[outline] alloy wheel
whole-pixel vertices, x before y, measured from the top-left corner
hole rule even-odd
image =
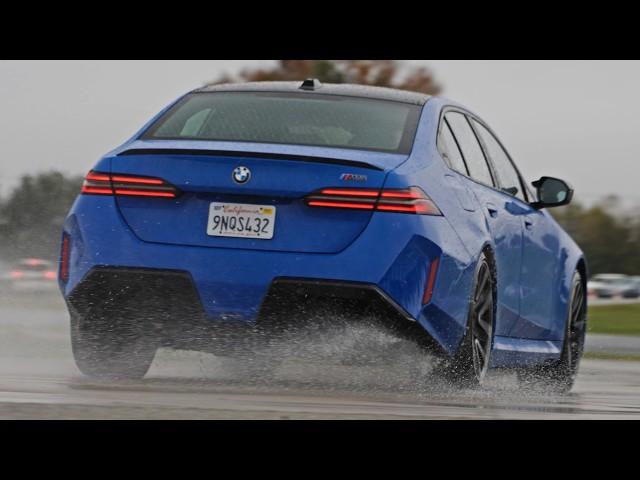
[[[478,275],[476,287],[472,304],[471,327],[471,334],[473,361],[474,373],[479,383],[483,380],[489,367],[490,356],[492,345],[494,317],[494,303],[493,280],[492,273],[486,261],[481,265]]]
[[[586,331],[586,321],[584,295],[584,289],[581,281],[575,281],[573,285],[572,298],[567,334],[568,336],[566,344],[566,360],[570,375],[575,376],[577,372],[579,362],[583,351]]]

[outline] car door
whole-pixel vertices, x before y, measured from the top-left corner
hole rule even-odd
[[[523,242],[523,255],[520,285],[521,291],[521,315],[526,322],[522,322],[521,330],[514,330],[514,335],[543,340],[561,340],[564,334],[562,328],[565,322],[556,322],[558,315],[564,316],[566,312],[554,311],[554,306],[563,284],[564,262],[568,254],[561,247],[558,235],[558,228],[555,222],[546,210],[539,210],[529,207],[523,216],[524,233]]]
[[[471,121],[492,163],[501,189],[511,194],[513,199],[505,207],[521,220],[523,233],[521,270],[519,283],[520,311],[521,321],[503,325],[504,336],[545,339],[552,339],[553,335],[550,331],[553,325],[553,300],[558,293],[554,280],[559,278],[558,265],[559,243],[555,234],[553,221],[548,217],[548,213],[536,210],[529,205],[531,193],[527,190],[522,178],[509,155],[494,134],[484,125],[477,120]]]
[[[445,113],[445,118],[450,126],[462,152],[470,177],[473,181],[467,182],[471,190],[475,195],[484,214],[494,245],[497,269],[497,297],[498,303],[495,335],[503,335],[512,328],[519,318],[520,297],[519,284],[522,253],[522,222],[519,211],[513,209],[514,198],[512,194],[499,189],[499,184],[488,157],[473,127],[469,116],[461,111],[452,110]]]

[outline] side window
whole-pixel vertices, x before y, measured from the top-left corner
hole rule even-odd
[[[440,128],[438,136],[438,146],[439,150],[451,168],[465,175],[469,175],[459,148],[447,122],[444,118],[440,125]]]
[[[520,178],[508,155],[491,132],[478,122],[472,119],[474,126],[485,146],[488,154],[495,168],[500,188],[507,193],[511,194],[526,202]]]
[[[494,186],[490,170],[479,143],[467,119],[463,114],[456,112],[447,112],[445,116],[460,147],[470,175],[474,179],[487,185]]]

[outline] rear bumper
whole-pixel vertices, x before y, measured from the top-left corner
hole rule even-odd
[[[234,345],[239,345],[238,339],[260,330],[262,334],[255,337],[265,339],[264,333],[277,333],[278,328],[290,329],[298,326],[305,321],[298,316],[290,314],[295,306],[305,312],[313,311],[322,313],[323,305],[340,306],[340,311],[355,320],[364,319],[400,338],[408,339],[433,353],[442,354],[447,353],[405,310],[376,285],[360,283],[292,278],[277,278],[273,280],[260,306],[255,322],[230,322],[223,318],[213,321],[205,314],[196,287],[189,272],[148,269],[94,267],[66,299],[68,307],[72,314],[87,318],[109,315],[115,317],[129,317],[154,324],[166,345],[197,345],[199,340],[204,340],[202,347],[206,350],[209,340],[222,337],[233,338]],[[336,319],[328,315],[325,322],[330,323]],[[193,335],[194,330],[201,329],[197,335]]]
[[[469,291],[473,268],[472,260],[445,218],[402,214],[374,214],[367,228],[355,241],[342,251],[334,254],[310,254],[251,250],[195,247],[143,242],[134,235],[124,222],[114,205],[113,197],[79,197],[65,223],[65,231],[71,236],[71,250],[68,283],[59,285],[71,305],[77,305],[78,299],[86,297],[85,286],[95,283],[94,272],[106,268],[180,272],[188,278],[201,315],[209,320],[223,320],[229,323],[250,324],[255,322],[270,289],[289,278],[317,289],[319,282],[338,285],[337,290],[350,291],[345,285],[356,284],[384,299],[410,323],[417,324],[448,352],[457,348],[466,324]],[[430,265],[434,258],[441,258],[432,302],[425,306],[422,301]],[[103,302],[107,291],[104,286],[91,288],[93,298]],[[166,296],[173,297],[180,294],[174,289]]]

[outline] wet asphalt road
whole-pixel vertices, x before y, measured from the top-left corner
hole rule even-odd
[[[105,382],[88,379],[80,374],[71,358],[66,311],[57,296],[0,299],[0,419],[7,419],[285,419],[362,419],[369,418],[410,419],[598,418],[615,419],[640,418],[640,362],[584,360],[573,392],[567,396],[558,396],[521,386],[511,374],[494,374],[486,388],[471,390],[457,389],[428,374],[432,359],[416,354],[409,345],[393,364],[382,365],[346,366],[334,361],[320,362],[297,360],[284,363],[271,382],[238,377],[233,360],[195,352],[160,350],[145,380],[132,382]],[[625,353],[640,351],[640,343],[635,340],[594,336],[589,339],[589,349],[620,349]],[[329,357],[335,360],[341,353],[331,350]]]

